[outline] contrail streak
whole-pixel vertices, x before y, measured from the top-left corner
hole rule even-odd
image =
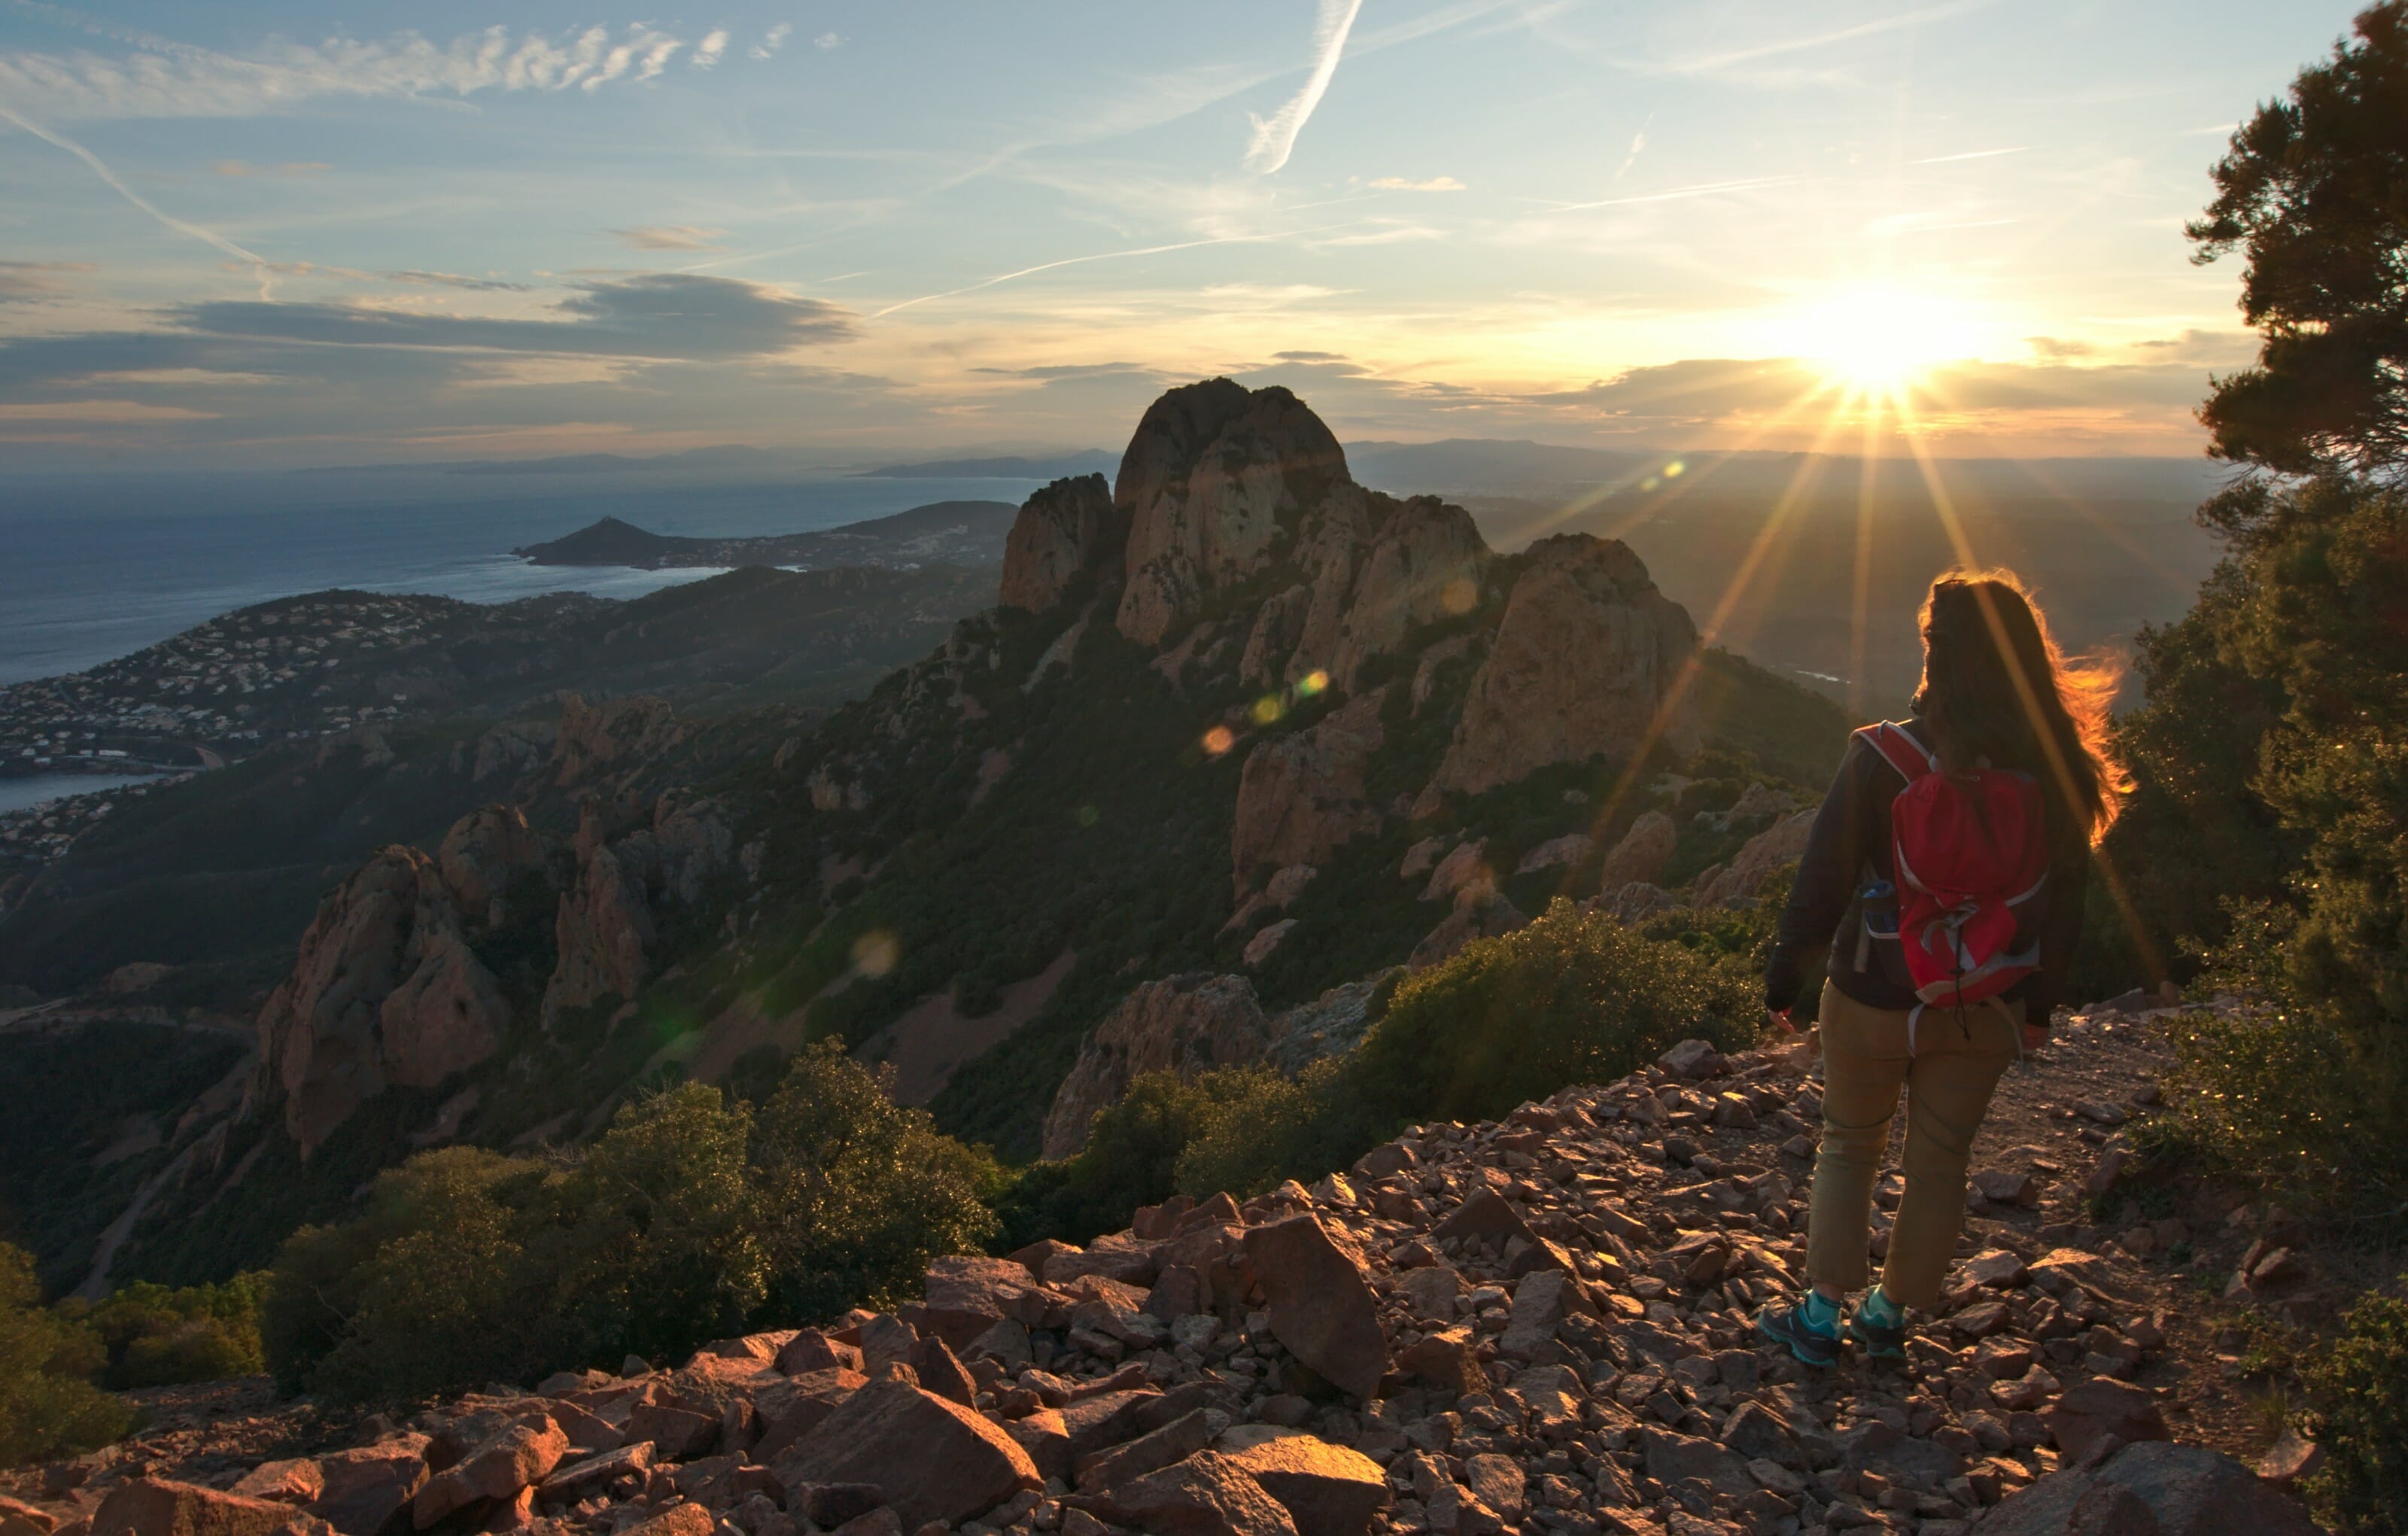
[[[1301,90],[1269,119],[1254,118],[1253,135],[1244,161],[1245,168],[1267,175],[1276,173],[1287,163],[1297,136],[1324,95],[1342,54],[1347,37],[1361,7],[1362,0],[1321,0],[1315,36],[1318,56],[1312,74]]]
[[[874,321],[918,305],[973,293],[1022,278],[1062,267],[1113,259],[1151,255],[1234,243],[1259,243],[1326,232],[1351,225],[1334,224],[1306,230],[1268,234],[1212,237],[1059,259],[992,277],[962,287],[905,300],[869,313],[864,318]]]
[[[165,212],[125,185],[100,158],[78,142],[31,122],[5,105],[0,105],[0,116],[23,131],[71,154],[85,164],[99,179],[134,206],[171,229],[207,243],[223,252],[250,264],[265,277],[269,264],[262,256],[210,230]]]

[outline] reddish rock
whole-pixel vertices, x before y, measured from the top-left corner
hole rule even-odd
[[[926,1275],[920,1328],[935,1334],[959,1352],[996,1323],[1008,1318],[1030,1327],[1043,1325],[1053,1299],[1025,1267],[1012,1260],[972,1256],[949,1256],[933,1260]]]
[[[1058,479],[1031,495],[1022,506],[1007,537],[999,604],[1039,612],[1054,607],[1075,578],[1102,571],[1120,559],[1129,524],[1125,512],[1116,508],[1102,475]]]
[[[819,1329],[801,1329],[780,1349],[774,1362],[777,1370],[789,1376],[798,1376],[827,1370],[860,1371],[863,1363],[858,1347],[835,1342]]]
[[[1022,1448],[1043,1477],[1068,1479],[1075,1470],[1078,1455],[1063,1412],[1053,1408],[1041,1408],[1013,1419],[1004,1425],[1005,1432]]]
[[[1268,1299],[1272,1334],[1299,1360],[1353,1397],[1373,1398],[1387,1369],[1386,1343],[1379,1324],[1377,1302],[1366,1280],[1361,1256],[1335,1238],[1317,1217],[1307,1213],[1248,1230],[1242,1251]]]
[[[640,1442],[558,1467],[541,1485],[547,1496],[572,1496],[591,1488],[605,1487],[621,1475],[642,1475],[653,1466],[654,1449],[650,1442]]]
[[[1487,655],[1469,684],[1457,730],[1432,782],[1439,791],[1471,794],[1518,781],[1540,767],[1598,756],[1629,758],[1652,739],[1665,739],[1684,753],[1696,744],[1693,712],[1670,690],[1697,648],[1696,629],[1685,610],[1657,591],[1639,558],[1621,543],[1576,534],[1541,538],[1529,547]]]
[[[666,1403],[650,1403],[638,1407],[629,1416],[624,1432],[628,1440],[652,1442],[664,1459],[681,1460],[706,1453],[718,1438],[721,1423],[720,1416]]]
[[[1128,1442],[1082,1458],[1077,1466],[1076,1483],[1082,1490],[1107,1490],[1154,1471],[1205,1449],[1213,1438],[1207,1413],[1199,1408]]]
[[[910,1529],[930,1521],[958,1523],[1000,1502],[1021,1488],[1039,1486],[1043,1479],[1027,1453],[1005,1431],[975,1413],[922,1389],[896,1382],[876,1382],[851,1396],[776,1468],[790,1489],[804,1483],[862,1483],[877,1486]]]
[[[90,1536],[314,1536],[328,1529],[324,1523],[288,1505],[168,1480],[139,1477],[124,1483],[110,1493],[92,1517]]]
[[[1230,1457],[1206,1452],[1118,1488],[1096,1507],[1107,1519],[1139,1528],[1156,1536],[1297,1536],[1299,1528],[1283,1506]]]
[[[1670,817],[1660,811],[1650,811],[1641,814],[1604,857],[1598,888],[1601,893],[1614,893],[1632,883],[1654,884],[1669,861],[1677,841],[1677,829]]]
[[[1247,1064],[1259,1059],[1268,1045],[1268,1022],[1251,983],[1241,977],[1197,973],[1179,975],[1140,985],[1094,1029],[1047,1112],[1041,1155],[1050,1160],[1071,1156],[1084,1145],[1093,1115],[1118,1100],[1135,1076],[1169,1069],[1186,1079],[1211,1068]]]
[[[2106,1377],[2093,1377],[2070,1385],[2043,1414],[2056,1445],[2069,1457],[2079,1460],[2094,1443],[2110,1434],[2128,1443],[2170,1439],[2168,1428],[2154,1396],[2142,1388]]]
[[[315,1459],[322,1489],[308,1508],[345,1536],[387,1536],[408,1527],[408,1513],[414,1498],[431,1478],[424,1456],[429,1437],[414,1433],[386,1439],[369,1445],[327,1453]]]
[[[1233,819],[1231,850],[1234,883],[1240,897],[1254,887],[1259,870],[1325,863],[1337,849],[1357,834],[1378,829],[1383,816],[1367,799],[1366,776],[1371,757],[1385,742],[1380,716],[1387,690],[1378,689],[1354,699],[1309,728],[1261,742],[1249,754],[1242,768]]]
[[[541,1482],[559,1463],[568,1449],[567,1436],[547,1416],[535,1423],[516,1423],[471,1449],[459,1462],[429,1479],[412,1498],[412,1524],[422,1531],[456,1512],[482,1500],[511,1499],[522,1489]]]
[[[675,1505],[632,1527],[626,1536],[711,1536],[717,1528],[717,1521],[704,1505],[688,1502]]]
[[[1271,1440],[1230,1454],[1226,1459],[1250,1476],[1286,1509],[1298,1530],[1317,1536],[1360,1536],[1391,1500],[1385,1477],[1378,1464],[1357,1451],[1329,1443],[1310,1435],[1292,1435]]]
[[[1751,839],[1727,866],[1710,878],[1699,878],[1692,892],[1692,904],[1703,911],[1734,898],[1754,898],[1764,880],[1781,866],[1797,861],[1802,854],[1816,812],[1809,810],[1785,818]]]
[[[1437,1330],[1406,1348],[1398,1359],[1400,1367],[1429,1382],[1459,1395],[1486,1390],[1488,1385],[1479,1358],[1477,1342],[1469,1325]]]

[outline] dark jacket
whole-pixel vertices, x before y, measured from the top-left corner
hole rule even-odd
[[[1766,979],[1768,1006],[1777,1011],[1793,1003],[1803,979],[1802,967],[1815,952],[1828,946],[1828,978],[1844,994],[1869,1008],[1911,1010],[1918,1000],[1901,970],[1885,970],[1878,948],[1871,948],[1866,969],[1859,969],[1861,918],[1858,893],[1872,879],[1895,881],[1890,811],[1905,781],[1878,753],[1854,738],[1817,814],[1780,924]],[[2081,931],[2089,855],[2086,840],[2076,829],[2053,827],[2048,886],[2017,938],[2038,937],[2041,968],[2004,995],[2024,1001],[2028,1021],[2043,1025],[2060,998]],[[1918,720],[1902,727],[1928,749],[1930,731]]]

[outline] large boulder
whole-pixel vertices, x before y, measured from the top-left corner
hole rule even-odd
[[[271,994],[258,1019],[261,1050],[255,1095],[263,1099],[281,1091],[286,1127],[307,1157],[360,1105],[393,1085],[431,1086],[490,1057],[500,1046],[511,1016],[496,982],[466,944],[458,908],[434,860],[416,849],[394,844],[380,851],[322,902],[302,940],[293,970]]]
[[[2245,1531],[2254,1536],[2313,1536],[2319,1529],[2297,1503],[2264,1483],[2238,1459],[2203,1447],[2156,1441],[2128,1444],[2094,1470],[2073,1467],[2049,1475],[2013,1494],[1992,1510],[1980,1527],[1983,1536],[2056,1536],[2070,1529],[2092,1529],[2105,1536],[2140,1528],[2139,1518],[2128,1514],[2121,1523],[2077,1522],[2076,1514],[2106,1514],[2128,1496],[2153,1518],[2157,1536],[2211,1536]]]
[[[1538,541],[1528,549],[1486,658],[1469,685],[1458,728],[1433,781],[1439,791],[1475,794],[1520,780],[1540,767],[1602,756],[1629,759],[1659,739],[1684,752],[1697,743],[1693,711],[1678,686],[1698,648],[1696,629],[1684,609],[1656,590],[1641,560],[1622,543],[1584,535],[1560,535]]]
[[[1816,813],[1809,810],[1785,818],[1749,840],[1727,867],[1698,882],[1692,895],[1693,905],[1704,911],[1732,899],[1753,899],[1763,880],[1783,865],[1798,860],[1803,855]]]
[[[1371,757],[1384,743],[1380,713],[1386,696],[1383,688],[1354,699],[1308,729],[1263,742],[1253,750],[1242,768],[1232,829],[1233,879],[1240,897],[1252,888],[1260,869],[1321,864],[1351,837],[1378,829],[1382,815],[1366,798],[1366,776]]]
[[[136,1477],[112,1489],[90,1521],[90,1536],[320,1536],[330,1529],[322,1521],[283,1503],[165,1479]]]
[[[1296,1358],[1343,1391],[1360,1399],[1373,1398],[1388,1367],[1386,1343],[1362,1258],[1350,1244],[1309,1213],[1248,1229],[1243,1240],[1242,1256],[1268,1297],[1271,1333]]]
[[[412,1500],[412,1525],[423,1531],[460,1511],[485,1502],[512,1499],[522,1490],[540,1483],[563,1459],[569,1447],[568,1437],[549,1416],[512,1424],[469,1449],[458,1462],[434,1476],[418,1489]]]
[[[1075,1155],[1084,1144],[1094,1114],[1118,1101],[1134,1077],[1168,1069],[1187,1078],[1212,1068],[1250,1063],[1262,1057],[1268,1044],[1268,1023],[1251,983],[1241,977],[1197,972],[1179,975],[1138,986],[1096,1028],[1082,1047],[1047,1115],[1041,1144],[1042,1156],[1052,1160]]]
[[[1304,1434],[1283,1436],[1228,1455],[1228,1460],[1250,1476],[1286,1509],[1299,1531],[1320,1536],[1356,1536],[1369,1530],[1375,1516],[1390,1503],[1389,1489],[1380,1465],[1362,1453]]]
[[[953,1526],[983,1512],[1023,1489],[1041,1486],[1042,1478],[1027,1453],[1008,1433],[978,1414],[898,1379],[875,1382],[850,1396],[775,1468],[792,1500],[806,1485],[863,1484],[876,1486],[910,1531],[933,1521]]]
[[[1659,811],[1649,811],[1637,817],[1624,835],[1607,854],[1600,868],[1599,893],[1613,893],[1631,883],[1655,883],[1675,849],[1679,833],[1670,817]]]
[[[1118,1487],[1094,1502],[1096,1510],[1112,1521],[1160,1536],[1297,1536],[1301,1528],[1279,1500],[1231,1457],[1207,1451]]]
[[[1082,574],[1102,572],[1121,559],[1128,527],[1127,513],[1116,506],[1102,475],[1058,479],[1030,496],[1020,510],[1007,538],[999,600],[1002,605],[1039,612],[1053,608],[1074,580]]]
[[[1288,391],[1276,387],[1250,392],[1224,378],[1168,391],[1148,409],[1125,454],[1114,494],[1115,506],[1130,519],[1125,558],[1126,584],[1115,621],[1124,636],[1153,646],[1193,619],[1211,591],[1254,573],[1293,538],[1306,510],[1347,480],[1342,451],[1325,424]]]
[[[565,1009],[582,1007],[608,996],[631,997],[650,973],[649,951],[657,934],[640,879],[632,877],[612,849],[580,840],[577,868],[568,889],[563,894],[555,922],[556,964],[542,1004],[547,1024]]]

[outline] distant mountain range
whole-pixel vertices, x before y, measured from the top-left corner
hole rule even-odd
[[[620,567],[652,569],[758,566],[813,567],[838,566],[889,567],[942,563],[975,567],[998,562],[1016,510],[1011,503],[980,500],[943,501],[836,528],[768,537],[711,538],[659,535],[609,516],[563,538],[516,549],[510,552],[538,566]]]
[[[861,472],[863,478],[912,479],[971,478],[1023,478],[1050,481],[1061,478],[1097,473],[1111,477],[1119,467],[1120,456],[1103,450],[1090,450],[1042,457],[1003,456],[958,458],[907,465],[890,466]]]

